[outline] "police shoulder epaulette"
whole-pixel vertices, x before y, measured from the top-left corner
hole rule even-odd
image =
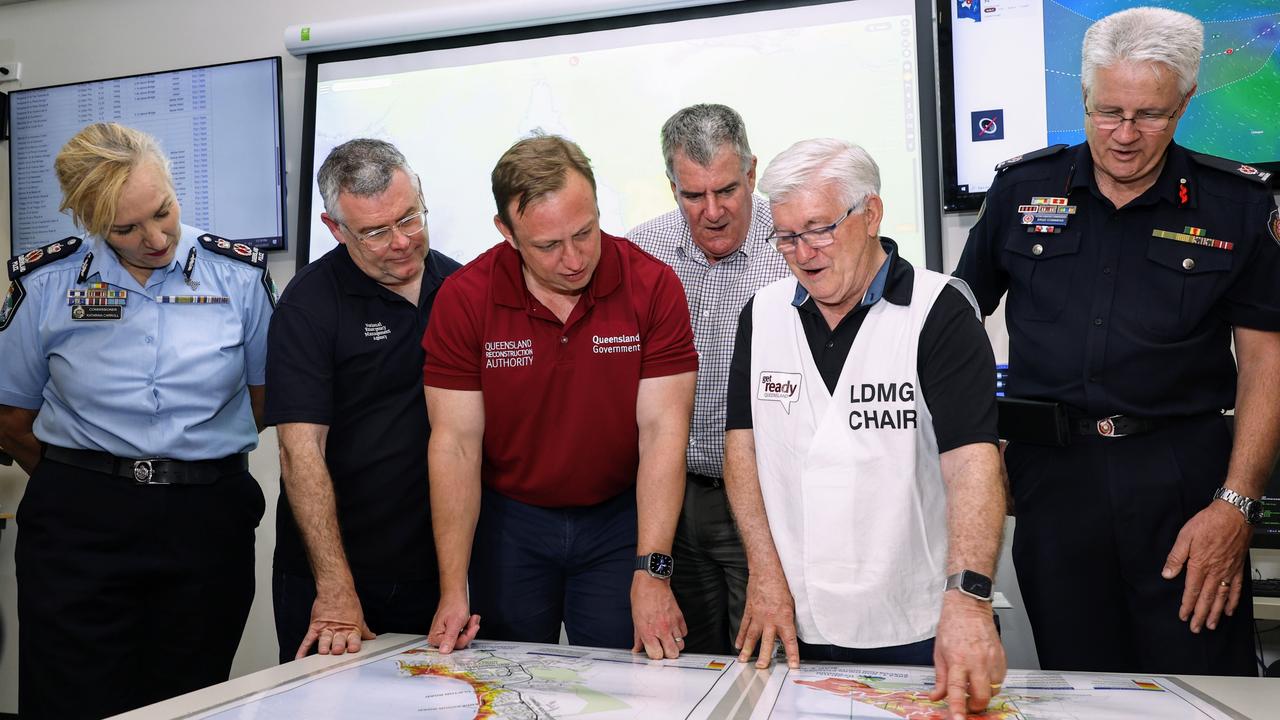
[[[233,241],[210,234],[204,234],[197,239],[206,250],[264,269],[267,265],[267,257],[265,251],[242,242]]]
[[[1232,174],[1248,180],[1260,183],[1265,185],[1271,177],[1272,173],[1243,163],[1215,156],[1193,152],[1189,152],[1190,157],[1200,165]]]
[[[79,248],[82,242],[80,237],[71,236],[66,238],[11,258],[8,265],[8,275],[10,279],[14,280],[42,266],[63,258],[73,255]]]
[[[1005,160],[997,164],[994,169],[996,173],[1000,173],[1010,168],[1029,161],[1051,156],[1057,154],[1069,146],[1065,144],[1058,144],[1031,152],[1015,156]]]

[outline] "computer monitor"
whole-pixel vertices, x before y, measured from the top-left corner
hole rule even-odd
[[[1273,470],[1262,498],[1263,510],[1262,520],[1255,526],[1251,546],[1255,548],[1280,549],[1280,463]]]
[[[286,236],[280,57],[269,58],[14,91],[8,97],[12,253],[17,255],[80,233],[68,215],[59,211],[61,192],[52,164],[62,146],[85,126],[95,122],[117,122],[155,135],[168,156],[183,222],[218,235],[265,249],[284,249]]]

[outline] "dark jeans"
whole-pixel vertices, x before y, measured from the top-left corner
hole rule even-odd
[[[28,483],[18,514],[17,565],[19,632],[19,714],[24,720],[94,718],[116,714],[227,680],[254,594],[254,532],[265,508],[261,488],[247,472],[226,476],[213,485],[140,486],[120,477],[85,471],[44,458]]]
[[[1222,616],[1217,629],[1194,633],[1177,617],[1187,570],[1173,580],[1163,580],[1160,571],[1182,525],[1208,504],[1225,476],[1232,441],[1222,417],[1201,416],[1149,433],[1121,438],[1074,438],[1069,448],[1010,443],[1005,454],[1017,516],[1012,555],[1043,670],[1100,671],[1152,674],[1256,675],[1248,556],[1242,569],[1244,593],[1233,617]]]
[[[598,505],[579,508],[542,508],[511,500],[485,487],[474,543],[469,575],[471,612],[481,615],[479,637],[487,639],[550,643],[557,643],[563,621],[570,644],[601,647],[631,648],[633,641],[630,595],[637,539],[635,492],[629,491]]]
[[[730,511],[723,486],[715,487],[705,478],[691,474],[687,480],[684,500],[673,546],[675,571],[670,584],[688,627],[684,648],[685,653],[737,654],[733,646],[744,610],[748,571],[745,553]]]
[[[910,644],[877,648],[850,648],[833,645],[811,645],[799,640],[799,651],[801,659],[808,662],[818,661],[865,664],[880,664],[932,666],[935,638],[929,639]]]
[[[373,633],[402,633],[420,635],[427,635],[439,600],[438,577],[427,580],[363,580],[357,577],[355,584],[365,622]],[[314,579],[309,576],[274,570],[273,575],[273,608],[281,664],[293,660],[311,622],[311,613],[316,594]],[[316,653],[316,645],[312,644],[308,654]]]

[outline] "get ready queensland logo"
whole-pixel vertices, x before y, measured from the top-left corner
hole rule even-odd
[[[757,400],[764,401],[775,401],[782,405],[785,412],[789,414],[791,405],[799,400],[802,377],[801,373],[792,373],[773,371],[761,371],[757,389]]]

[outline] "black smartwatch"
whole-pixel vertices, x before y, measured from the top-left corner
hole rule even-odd
[[[1218,500],[1222,500],[1237,508],[1244,516],[1247,524],[1256,525],[1262,520],[1263,510],[1261,501],[1241,495],[1224,487],[1215,490],[1213,497]]]
[[[634,570],[638,571],[643,570],[653,577],[660,579],[668,579],[673,575],[674,561],[672,557],[662,553],[654,552],[648,554],[637,556],[635,561]]]
[[[969,570],[964,570],[947,578],[944,592],[955,589],[966,595],[985,602],[993,602],[993,584],[990,578],[980,573]]]

